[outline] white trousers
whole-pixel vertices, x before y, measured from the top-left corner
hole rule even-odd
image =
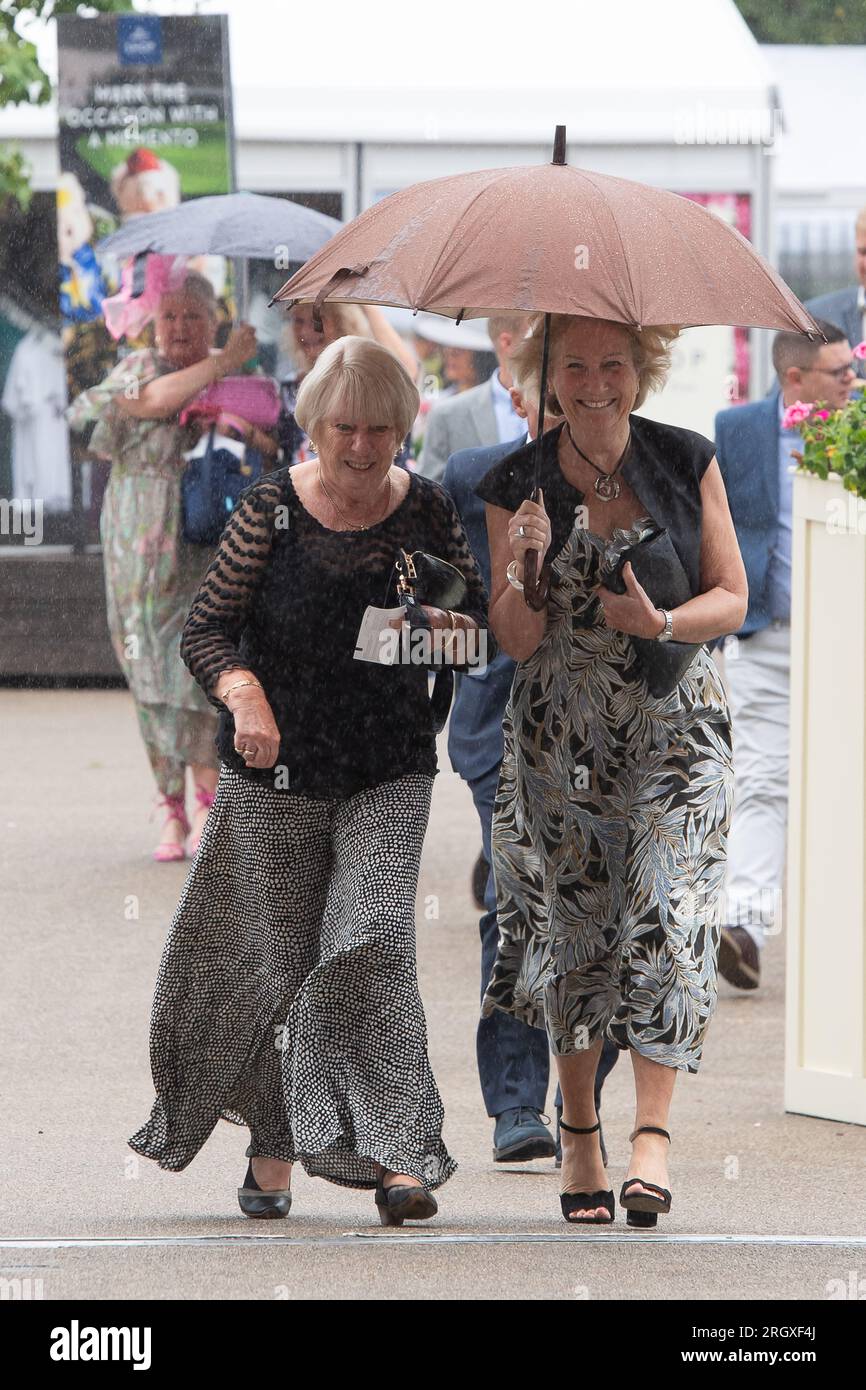
[[[790,626],[775,622],[745,640],[727,644],[725,651],[725,676],[733,727],[734,795],[733,816],[729,835],[724,921],[747,929],[759,947],[764,945],[764,936],[781,930],[781,900],[785,864],[788,794],[790,651]]]

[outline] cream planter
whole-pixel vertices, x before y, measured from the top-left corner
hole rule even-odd
[[[793,573],[791,651],[790,797],[787,867],[787,966],[785,1108],[789,1111],[866,1125],[866,690],[866,504],[844,490],[836,474],[826,481],[802,472],[795,475],[793,494]]]

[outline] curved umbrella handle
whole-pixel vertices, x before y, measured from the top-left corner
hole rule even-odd
[[[551,564],[543,565],[539,575],[538,570],[538,562],[539,552],[533,550],[525,552],[524,563],[524,599],[527,605],[535,611],[539,611],[545,607],[549,599]]]
[[[368,263],[351,267],[343,267],[337,270],[317,294],[313,304],[313,325],[317,332],[322,332],[321,308],[324,301],[343,280],[349,277],[357,277],[365,273],[369,267]]]

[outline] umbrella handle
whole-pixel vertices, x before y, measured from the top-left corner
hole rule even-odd
[[[540,576],[537,572],[538,560],[538,552],[533,550],[525,552],[524,561],[524,599],[528,607],[538,612],[548,603],[550,587],[550,564],[542,566]]]
[[[551,314],[546,312],[544,319],[538,422],[534,452],[534,483],[530,499],[537,503],[540,488],[542,444],[548,374],[551,327]],[[541,611],[548,602],[550,587],[550,564],[544,565],[538,571],[539,553],[533,550],[524,554],[524,601],[534,611]],[[564,138],[564,127],[557,127],[557,139]]]

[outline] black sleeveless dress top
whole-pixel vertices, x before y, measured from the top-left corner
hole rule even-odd
[[[701,480],[716,451],[713,442],[698,433],[631,414],[629,420],[632,432],[632,450],[619,472],[643,504],[648,515],[667,530],[688,577],[693,596],[700,592],[700,559],[702,520]],[[575,507],[582,502],[585,494],[571,485],[563,476],[556,453],[563,422],[542,435],[541,485],[544,492],[544,504],[551,521],[552,541],[546,558],[551,559],[561,551],[573,527]],[[494,466],[475,489],[477,497],[514,512],[532,492],[535,444],[533,440]]]

